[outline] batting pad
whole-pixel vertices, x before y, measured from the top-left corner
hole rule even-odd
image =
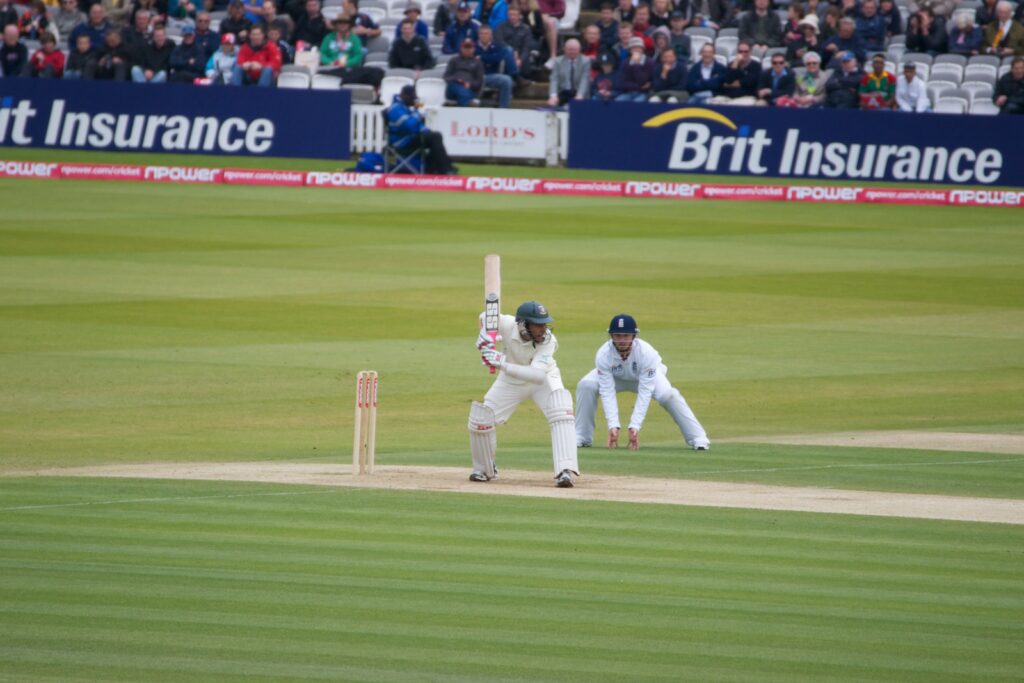
[[[551,428],[552,448],[555,475],[567,469],[579,475],[576,441],[575,424],[572,402],[572,397],[569,391],[565,389],[559,389],[552,392],[548,400],[547,407],[544,412]]]
[[[468,429],[470,436],[470,445],[474,471],[482,472],[489,478],[495,478],[496,428],[494,411],[482,403],[473,400],[471,408],[468,425]]]

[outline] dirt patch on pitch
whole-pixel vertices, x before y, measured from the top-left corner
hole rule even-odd
[[[321,463],[273,462],[245,463],[167,463],[116,465],[38,470],[6,474],[45,476],[73,476],[232,481],[447,492],[453,493],[526,496],[567,499],[865,515],[1016,524],[1024,524],[1024,500],[977,498],[735,483],[600,475],[585,475],[573,489],[556,489],[550,474],[528,471],[502,471],[500,480],[481,484],[468,481],[466,468],[395,466],[379,466],[372,476],[353,476],[350,465]]]
[[[1002,434],[914,431],[862,431],[824,434],[803,434],[772,436],[757,436],[720,440],[719,443],[759,443],[797,445],[837,446],[975,452],[1024,455],[1024,434]]]

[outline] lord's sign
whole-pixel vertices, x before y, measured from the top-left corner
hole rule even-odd
[[[751,107],[697,107],[684,105],[580,102],[570,104],[569,167],[771,177],[1024,186],[1024,159],[1020,139],[1020,124],[1011,117],[965,116],[821,109],[803,110]]]
[[[346,92],[281,90],[250,87],[200,87],[176,84],[157,85],[90,81],[58,81],[0,78],[0,146],[116,151],[321,158],[349,158],[350,95]]]

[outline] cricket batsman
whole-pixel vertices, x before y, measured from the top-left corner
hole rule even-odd
[[[530,398],[545,415],[550,426],[556,487],[567,488],[574,487],[573,475],[579,475],[571,393],[563,385],[559,369],[554,358],[557,342],[548,325],[554,322],[543,304],[529,300],[518,307],[515,317],[501,314],[498,326],[498,338],[502,343],[502,353],[496,349],[495,341],[484,328],[482,315],[477,347],[485,364],[498,370],[497,378],[481,402],[472,402],[468,425],[473,466],[469,480],[484,483],[497,477],[496,461],[496,426],[507,422],[522,401]]]
[[[631,450],[639,450],[639,435],[652,398],[670,414],[678,426],[687,444],[695,450],[709,450],[710,443],[704,429],[680,392],[672,386],[667,378],[667,369],[657,351],[648,343],[638,338],[639,331],[635,318],[626,314],[619,314],[612,318],[608,331],[610,339],[599,348],[596,355],[596,368],[592,370],[578,383],[576,391],[577,412],[576,419],[577,447],[590,447],[592,443],[598,394],[601,399],[608,427],[607,448],[617,448],[620,434],[617,393],[621,391],[635,392],[637,396],[628,427],[628,443]]]

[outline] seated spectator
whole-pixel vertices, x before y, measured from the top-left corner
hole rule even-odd
[[[57,40],[56,27],[52,25],[52,21],[47,7],[43,0],[32,0],[29,9],[23,13],[18,22],[19,29],[23,38],[29,40],[37,40],[41,42],[42,32],[50,32]]]
[[[489,24],[483,24],[479,30],[479,39],[476,49],[476,54],[484,66],[484,84],[486,88],[498,91],[498,108],[508,108],[511,100],[515,80],[518,75],[516,68],[514,56],[510,49],[495,42],[493,38],[493,31]]]
[[[507,20],[508,6],[505,0],[479,0],[474,11],[473,16],[474,20],[481,25],[489,25],[492,29],[496,29],[500,24]]]
[[[461,46],[467,37],[475,44],[478,39],[479,24],[471,18],[471,7],[468,0],[459,0],[456,10],[455,19],[447,28],[442,47],[442,53],[451,54],[461,53]]]
[[[879,15],[876,0],[863,0],[859,14],[856,18],[856,33],[865,50],[876,52],[885,50],[888,24],[885,18]]]
[[[63,52],[57,48],[57,40],[53,34],[44,30],[40,35],[40,47],[31,57],[29,63],[30,69],[28,75],[35,78],[54,79],[62,79],[64,74],[65,58]]]
[[[591,62],[590,58],[581,54],[581,47],[577,39],[568,39],[565,44],[563,55],[557,58],[550,76],[548,106],[565,107],[572,99],[581,100],[589,99],[589,93],[591,73]]]
[[[554,65],[554,59],[557,54],[559,20],[564,16],[566,8],[565,0],[537,0],[537,4],[543,20],[548,49],[549,58],[544,66],[550,70]]]
[[[673,98],[679,102],[686,102],[689,96],[686,90],[688,75],[685,64],[679,61],[674,50],[669,49],[661,53],[660,62],[656,68],[652,84],[652,95],[659,97],[663,101]]]
[[[757,96],[759,105],[765,105],[774,106],[780,97],[791,97],[795,91],[795,80],[793,74],[787,66],[784,56],[780,54],[774,54],[771,58],[771,68],[767,70],[762,70],[759,78]]]
[[[422,10],[419,4],[414,1],[410,1],[405,8],[403,12],[403,20],[412,20],[414,27],[414,33],[422,37],[424,41],[429,41],[430,33],[430,29],[426,22],[421,19]],[[400,37],[401,29],[401,22],[396,27],[394,38],[396,39]]]
[[[135,13],[134,22],[131,26],[126,26],[121,29],[122,38],[122,42],[125,47],[132,55],[135,62],[141,61],[142,57],[142,52],[149,41],[150,14],[148,10],[141,10]]]
[[[1003,57],[1013,55],[1024,55],[1024,26],[1012,18],[1012,4],[1003,0],[996,5],[996,20],[985,27],[984,36],[984,43],[985,53]]]
[[[134,0],[131,6],[131,11],[127,23],[134,24],[135,20],[135,14],[141,11],[146,11],[150,16],[150,24],[148,28],[150,32],[156,23],[161,23],[166,25],[166,19],[163,15],[167,8],[168,4],[166,0],[155,0]]]
[[[195,40],[195,26],[189,21],[181,27],[182,42],[173,49],[170,58],[170,66],[171,70],[170,79],[174,82],[191,83],[200,78],[204,77],[207,60],[204,49]]]
[[[17,25],[19,16],[18,9],[15,5],[14,0],[0,0],[0,29],[12,24]]]
[[[879,0],[878,14],[886,21],[886,36],[891,37],[895,35],[899,35],[903,33],[902,26],[902,17],[899,7],[895,4],[895,0]]]
[[[653,52],[651,55],[656,65],[660,63],[660,54],[667,50],[672,50],[670,30],[666,27],[656,27],[651,34],[653,45]]]
[[[692,26],[716,28],[735,25],[736,5],[728,0],[690,0],[686,2],[681,0],[676,7],[691,18],[688,25]],[[689,11],[683,8],[688,6]]]
[[[531,30],[522,20],[522,14],[519,7],[513,3],[508,10],[508,19],[498,27],[495,33],[495,39],[498,43],[508,46],[514,53],[518,71],[522,79],[530,79],[533,75],[534,67],[532,54],[536,49],[536,43]]]
[[[1000,108],[1001,114],[1016,115],[1024,114],[1024,57],[1017,57],[1012,61],[1011,69],[998,80],[993,98],[994,104]]]
[[[752,58],[753,47],[748,41],[740,41],[737,47],[736,54],[725,70],[724,79],[719,98],[715,103],[719,103],[739,105],[752,105],[756,103],[756,95],[762,69],[761,64]]]
[[[944,26],[946,18],[950,17],[953,11],[958,4],[958,0],[916,0],[917,10],[929,10],[934,17],[942,21]]]
[[[762,55],[769,47],[782,47],[782,27],[779,18],[769,6],[769,0],[754,0],[754,9],[743,16],[739,23],[738,35],[740,40],[748,42],[758,56]]]
[[[930,101],[924,81],[916,76],[916,63],[908,62],[903,65],[903,73],[898,77],[896,85],[896,108],[904,112],[926,112],[930,110]]]
[[[207,60],[211,56],[219,49],[221,38],[220,34],[211,30],[211,17],[209,13],[205,11],[201,11],[196,16],[196,42],[202,47]]]
[[[282,65],[290,64],[294,63],[295,51],[293,45],[287,40],[289,25],[287,18],[281,17],[272,22],[267,29],[267,41],[277,46],[282,58]]]
[[[57,31],[57,35],[69,37],[76,26],[86,21],[86,16],[79,8],[77,0],[60,0],[60,4],[57,10],[53,13],[52,17],[53,23]],[[73,42],[69,45],[74,46]]]
[[[248,30],[249,38],[247,42],[239,48],[236,63],[232,71],[231,84],[236,86],[251,85],[262,87],[273,87],[282,65],[280,52],[276,45],[269,43],[261,26],[253,25]]]
[[[221,20],[219,31],[221,35],[228,33],[235,35],[237,45],[244,45],[248,39],[249,30],[252,28],[253,24],[245,15],[244,5],[241,0],[230,0],[227,9],[227,17]]]
[[[97,63],[95,76],[97,80],[104,80],[123,81],[127,80],[132,59],[132,55],[123,44],[121,30],[112,26],[106,32],[103,45],[97,52]]]
[[[592,24],[586,27],[583,32],[583,37],[581,41],[581,53],[591,59],[592,67],[595,70],[597,66],[596,58],[604,48],[601,42],[600,31],[597,26]]]
[[[803,59],[804,55],[810,52],[820,53],[822,46],[819,39],[819,22],[816,15],[807,15],[798,23],[801,34],[798,39],[788,42],[786,56],[787,61],[793,64],[799,64]]]
[[[690,101],[696,104],[701,104],[721,94],[726,74],[726,67],[716,61],[714,46],[708,42],[702,46],[700,52],[700,61],[696,63],[690,68],[686,88],[690,95]],[[749,52],[749,45],[746,46]]]
[[[544,17],[539,9],[538,0],[511,0],[514,2],[518,1],[522,16],[523,23],[531,30],[536,47],[537,53],[533,56],[538,64],[548,58],[547,26]]]
[[[277,7],[274,0],[262,0],[259,13],[253,21],[254,24],[260,24],[264,29],[264,31],[269,33],[269,28],[278,18],[277,11]]]
[[[627,22],[619,22],[619,33],[618,41],[611,47],[611,52],[616,56],[616,68],[623,62],[628,60],[629,54],[629,43],[635,36],[632,24]]]
[[[653,0],[650,5],[650,24],[654,29],[664,27],[668,30],[670,23],[671,13],[673,9],[668,0]]]
[[[775,100],[775,106],[782,106],[800,108],[821,107],[825,102],[827,78],[825,72],[821,70],[821,56],[815,52],[809,52],[804,55],[805,72],[794,77],[794,91],[791,97],[781,97]]]
[[[856,109],[859,105],[859,91],[860,83],[864,75],[860,69],[855,54],[851,52],[846,52],[839,56],[840,68],[834,71],[826,84],[826,106],[831,108]]]
[[[600,7],[600,14],[598,20],[593,25],[599,30],[601,46],[604,49],[610,48],[618,39],[618,23],[614,16],[614,5],[606,0]]]
[[[97,59],[95,50],[93,50],[89,36],[85,34],[80,34],[74,46],[70,51],[66,62],[63,76],[64,80],[91,80],[95,78],[96,65]]]
[[[102,4],[97,3],[89,7],[89,18],[85,24],[79,24],[71,34],[68,39],[71,44],[78,42],[78,37],[83,33],[88,36],[94,50],[102,48],[106,43],[106,33],[111,27],[111,23],[106,20],[106,10],[104,10]]]
[[[105,14],[111,25],[119,29],[124,27],[133,21],[133,14],[134,5],[132,0],[101,0],[101,2],[95,4],[102,4]]]
[[[301,43],[308,45],[319,46],[327,35],[331,32],[322,13],[319,0],[305,0],[304,12],[298,19],[292,38],[296,47]]]
[[[166,10],[168,18],[184,20],[189,19],[194,21],[198,12],[203,6],[191,0],[168,0]]]
[[[819,16],[820,22],[819,37],[822,41],[826,41],[839,34],[839,24],[844,16],[840,7],[825,3],[825,12]],[[834,55],[826,52],[823,56],[826,66]]]
[[[261,12],[263,0],[241,0],[245,17],[247,19],[254,25],[259,25],[266,30],[261,21]]]
[[[484,83],[484,71],[482,62],[476,55],[476,45],[473,39],[467,36],[461,43],[459,53],[447,63],[444,78],[447,83],[446,94],[447,98],[456,102],[458,106],[480,106],[479,95]]]
[[[359,12],[358,0],[343,0],[344,13],[351,19],[351,32],[361,40],[364,47],[370,39],[374,38],[382,34],[382,28],[367,14]]]
[[[354,32],[352,21],[347,15],[340,15],[333,22],[334,32],[325,37],[320,49],[321,65],[327,69],[322,68],[320,72],[340,77],[347,83],[370,85],[378,90],[385,74],[382,69],[364,66],[365,53],[362,41]]]
[[[593,100],[608,102],[612,100],[617,94],[615,90],[616,86],[615,77],[616,68],[617,61],[611,52],[606,50],[598,56],[598,65],[599,71],[593,78],[590,85]]]
[[[651,92],[654,76],[654,62],[645,52],[643,39],[634,36],[629,43],[629,58],[620,65],[617,80],[617,86],[618,94],[615,101],[626,101],[641,102],[645,101]]]
[[[670,15],[669,32],[670,30],[670,42],[677,57],[677,63],[682,64],[684,68],[688,69],[690,61],[691,47],[691,40],[689,36],[685,34],[686,22],[685,14],[677,10]]]
[[[616,7],[613,11],[613,17],[615,21],[621,24],[622,22],[632,23],[635,16],[635,6],[632,0],[618,0],[618,3]]]
[[[936,18],[931,9],[921,9],[910,17],[906,39],[906,48],[908,52],[924,52],[933,56],[946,52],[947,44],[947,34],[944,22]]]
[[[407,17],[398,26],[400,33],[399,37],[393,41],[389,53],[389,68],[404,68],[419,71],[432,68],[436,64],[426,40],[416,32],[416,26],[414,21]]]
[[[637,7],[632,24],[634,37],[641,37],[644,41],[646,54],[649,56],[653,53],[653,40],[651,36],[655,27],[650,24],[650,12],[648,4],[640,3]]]
[[[797,3],[793,3],[786,8],[787,14],[787,18],[782,25],[782,36],[783,46],[787,46],[792,42],[800,39],[803,35],[801,24],[806,15],[806,11],[802,4]]]
[[[856,22],[852,18],[844,17],[838,21],[838,30],[836,34],[826,40],[824,44],[824,51],[829,67],[835,69],[840,63],[839,55],[849,52],[852,52],[858,62],[865,61],[865,52],[862,44],[856,33]]]
[[[414,85],[406,85],[401,89],[400,94],[395,96],[387,111],[388,129],[388,140],[390,145],[403,154],[410,154],[419,149],[425,149],[425,171],[430,174],[441,175],[453,175],[456,171],[447,153],[441,134],[428,128],[418,102]]]
[[[3,28],[3,44],[0,48],[0,71],[3,77],[19,77],[28,75],[31,69],[27,47],[21,41],[20,32],[16,24],[9,24]]]
[[[860,108],[866,110],[892,110],[895,105],[896,78],[885,69],[886,56],[880,53],[873,56],[872,61],[872,70],[864,75],[858,89]]]
[[[441,36],[445,35],[449,26],[454,23],[458,5],[461,0],[447,0],[439,5],[435,11],[435,15],[433,25],[433,31],[435,35]]]
[[[984,34],[980,28],[976,26],[970,14],[960,14],[955,21],[955,25],[950,34],[948,42],[948,48],[950,53],[962,55],[968,57],[980,54],[983,47]]]
[[[997,5],[1002,0],[982,0],[981,6],[976,9],[975,16],[975,22],[980,27],[986,27],[993,22],[997,20]]]
[[[213,85],[227,85],[231,83],[233,71],[237,61],[234,34],[228,33],[221,36],[221,48],[211,55],[206,65],[206,75]]]
[[[133,83],[163,83],[167,81],[170,68],[170,58],[175,46],[172,42],[167,39],[166,30],[162,25],[158,25],[153,31],[151,40],[143,47],[130,71]]]

